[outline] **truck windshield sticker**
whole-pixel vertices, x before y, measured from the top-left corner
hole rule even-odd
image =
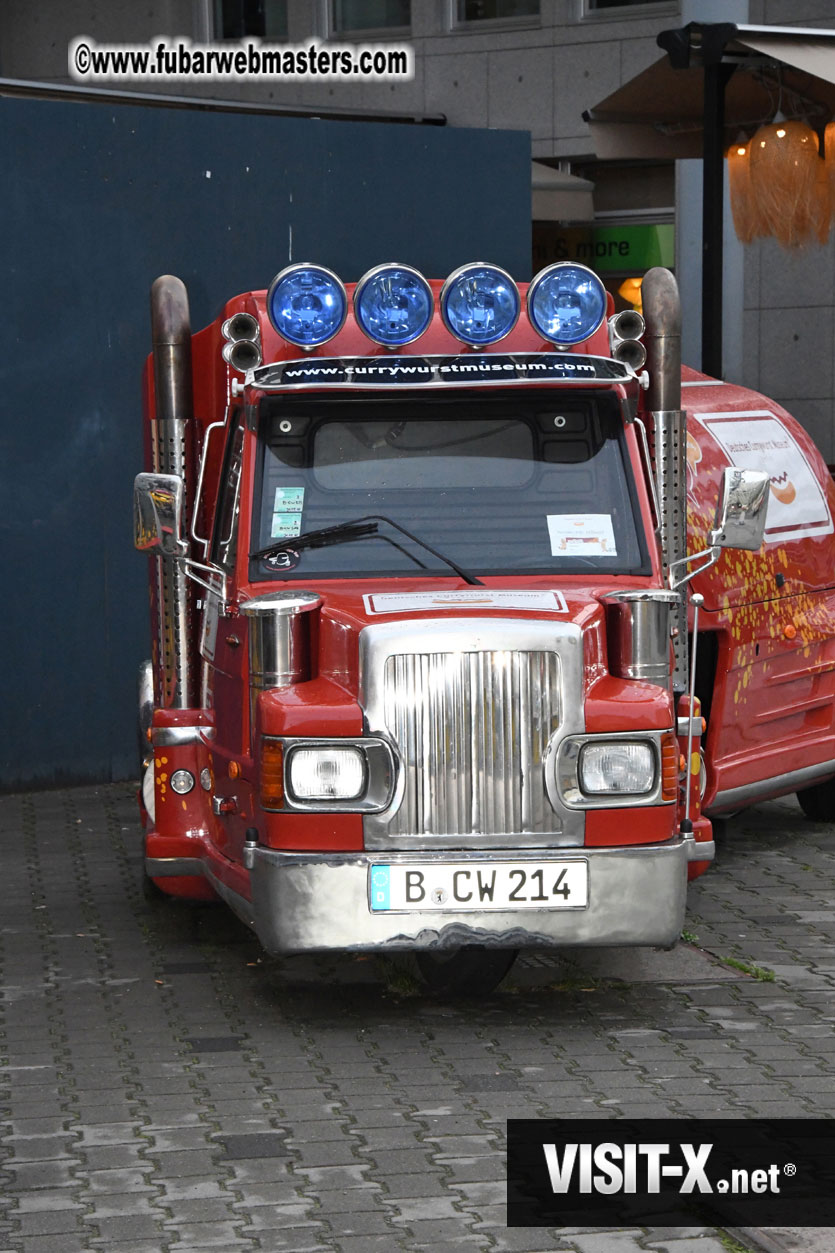
[[[616,360],[577,353],[540,353],[427,358],[414,356],[391,357],[384,359],[321,359],[280,363],[255,368],[247,377],[247,382],[264,390],[307,385],[369,386],[470,384],[482,382],[500,383],[523,381],[624,382],[635,376],[630,367]]]
[[[516,611],[535,611],[544,610],[559,613],[567,613],[567,608],[562,594],[557,591],[526,591],[480,589],[469,591],[458,590],[417,593],[388,593],[364,595],[363,599],[367,615],[375,615],[402,612],[495,608],[508,609]]]
[[[272,519],[271,538],[276,539],[294,538],[300,535],[302,515],[298,514],[274,514]]]
[[[776,415],[766,411],[751,411],[746,413],[731,412],[695,415],[720,446],[731,464],[740,468],[765,470],[770,476],[770,493],[765,534],[766,542],[771,543],[833,532],[833,522],[825,496],[804,454],[793,437]]]
[[[276,487],[273,508],[273,513],[301,513],[303,508],[305,487]]]
[[[274,539],[293,538],[297,537],[301,531],[302,514],[305,491],[304,487],[279,487],[275,489],[270,537]]]
[[[547,519],[552,555],[556,556],[573,555],[592,555],[617,556],[617,550],[611,516],[607,514],[565,515],[547,515]]]

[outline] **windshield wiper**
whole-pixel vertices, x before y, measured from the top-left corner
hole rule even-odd
[[[384,515],[368,515],[343,523],[302,533],[298,537],[284,539],[250,554],[251,559],[261,559],[270,557],[287,550],[296,551],[306,548],[328,547],[332,544],[354,541],[378,534],[378,522],[386,523],[447,565],[468,584],[482,586],[482,581],[467,572],[450,558],[431,546],[400,524]]]

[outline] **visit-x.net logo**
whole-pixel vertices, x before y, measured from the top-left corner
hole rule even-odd
[[[835,1226],[835,1120],[600,1120],[520,1120],[508,1122],[508,1226],[580,1226],[604,1222],[682,1226],[695,1222],[741,1226],[778,1226],[795,1223],[801,1205],[805,1225]]]

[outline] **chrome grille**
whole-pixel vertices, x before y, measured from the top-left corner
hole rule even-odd
[[[559,725],[560,657],[553,651],[498,650],[388,655],[385,662],[383,685],[383,715],[386,728],[400,752],[406,783],[402,803],[386,824],[389,837],[417,835],[441,837],[557,833],[562,827],[546,795],[543,761],[550,738]]]

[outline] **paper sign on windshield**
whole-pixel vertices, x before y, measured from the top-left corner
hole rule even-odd
[[[610,514],[566,514],[564,515],[547,515],[552,556],[617,556],[617,550]]]

